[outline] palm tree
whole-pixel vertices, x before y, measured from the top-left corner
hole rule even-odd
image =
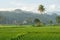
[[[43,5],[39,5],[38,10],[42,15],[42,12],[46,11],[45,10],[44,6]]]

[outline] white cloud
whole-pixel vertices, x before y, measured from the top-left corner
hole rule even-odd
[[[0,8],[0,11],[10,11],[16,9],[21,9],[27,11],[37,12],[37,5],[35,4],[31,4],[27,3],[29,4],[25,3],[19,2],[15,0],[13,0],[9,2],[9,5],[12,5],[10,7],[6,7],[2,8],[4,7]]]
[[[22,6],[20,9],[28,11],[34,11],[35,7],[33,6]]]
[[[16,8],[0,8],[0,11],[11,11],[15,9]]]
[[[18,2],[13,1],[9,3],[16,6],[16,8],[17,8],[27,11],[38,12],[36,11],[37,9],[36,5],[32,4],[28,4],[19,2]]]
[[[54,4],[50,5],[49,5],[47,10],[50,11],[55,11],[56,9],[56,5]]]
[[[25,5],[22,3],[17,2],[13,1],[9,3],[12,5],[19,6],[21,5]]]

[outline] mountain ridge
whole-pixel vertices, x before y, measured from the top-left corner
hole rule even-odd
[[[49,20],[52,20],[54,24],[55,23],[56,23],[55,17],[58,15],[55,13],[51,15],[47,14],[49,13],[41,14],[31,12],[25,11],[18,9],[17,9],[13,11],[0,11],[0,16],[4,17],[5,18],[1,21],[0,22],[2,24],[15,24],[12,22],[16,21],[16,23],[21,23],[26,20],[32,19],[32,21],[35,21],[33,20],[37,18],[41,20],[41,22],[45,23],[49,23]]]

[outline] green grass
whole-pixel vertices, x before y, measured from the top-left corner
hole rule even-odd
[[[5,25],[1,25],[2,27],[0,27],[0,40],[17,40],[18,38],[19,40],[60,40],[60,27],[59,26],[44,26],[44,27],[32,27],[33,26],[27,25],[26,26],[24,25],[24,26],[18,26],[16,27],[15,25],[10,25],[10,26],[9,25],[8,26],[5,26]],[[12,26],[10,27],[10,26]],[[4,27],[3,27],[4,26]],[[14,26],[15,26],[15,27]]]

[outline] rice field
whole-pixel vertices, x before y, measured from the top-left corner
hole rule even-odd
[[[60,26],[43,26],[43,27],[33,27],[33,26],[27,25],[25,26],[25,25],[23,26],[8,25],[8,26],[3,25],[3,26],[2,25],[0,26],[0,40],[60,40]],[[1,27],[2,26],[2,27]],[[11,27],[10,26],[11,26]]]

